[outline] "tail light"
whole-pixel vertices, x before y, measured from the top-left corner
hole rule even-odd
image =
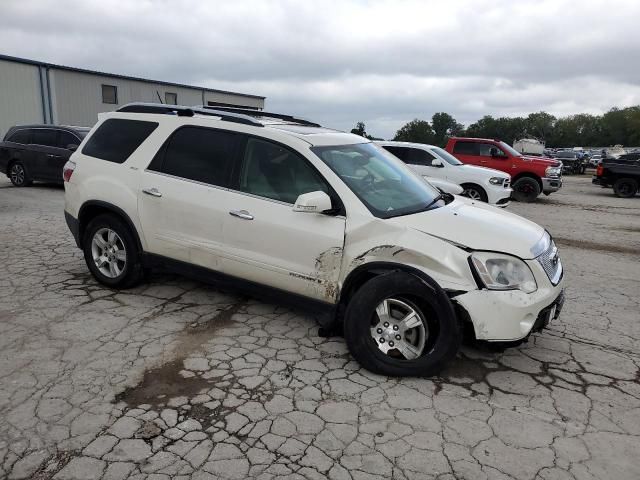
[[[70,160],[68,161],[67,161],[63,168],[63,178],[64,182],[69,182],[75,169],[76,165],[76,163]]]
[[[596,176],[602,176],[604,168],[603,169],[602,163],[600,163],[597,165],[596,172]]]

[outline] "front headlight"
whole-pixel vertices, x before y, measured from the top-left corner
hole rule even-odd
[[[492,177],[489,179],[489,183],[493,185],[501,185],[504,183],[505,179],[506,178],[498,177]]]
[[[561,166],[557,166],[559,167],[547,167],[545,171],[545,175],[548,177],[552,177],[559,176],[561,172]]]
[[[513,290],[518,289],[526,293],[534,293],[537,289],[537,284],[529,266],[519,258],[504,254],[489,252],[474,252],[471,256],[471,262],[483,283],[488,289],[495,290]]]

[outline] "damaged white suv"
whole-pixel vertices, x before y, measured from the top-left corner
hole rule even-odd
[[[160,265],[207,280],[226,281],[268,298],[311,307],[327,331],[343,331],[351,353],[367,370],[390,375],[433,375],[457,353],[465,326],[480,340],[507,342],[522,340],[558,316],[563,303],[562,283],[563,271],[553,240],[543,228],[520,217],[485,204],[439,192],[384,149],[355,135],[338,132],[289,116],[248,110],[143,104],[130,104],[113,113],[103,115],[64,168],[66,220],[96,280],[113,288],[131,287],[142,279],[144,270]]]

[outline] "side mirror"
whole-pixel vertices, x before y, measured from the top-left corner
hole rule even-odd
[[[444,166],[441,160],[439,159],[433,159],[431,163],[431,165],[432,167],[443,168]]]
[[[74,152],[78,149],[78,145],[74,144],[68,144],[66,148],[71,151]]]
[[[295,203],[293,209],[294,212],[312,213],[320,213],[332,209],[332,203],[330,198],[324,191],[315,191],[299,195]]]
[[[491,157],[496,158],[505,158],[505,156],[498,148],[494,147],[493,147],[490,149],[490,153]]]

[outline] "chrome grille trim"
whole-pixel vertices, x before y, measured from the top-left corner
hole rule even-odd
[[[557,285],[562,277],[563,269],[559,256],[557,247],[553,241],[551,241],[548,248],[540,255],[536,259],[542,267],[551,282],[554,286]]]

